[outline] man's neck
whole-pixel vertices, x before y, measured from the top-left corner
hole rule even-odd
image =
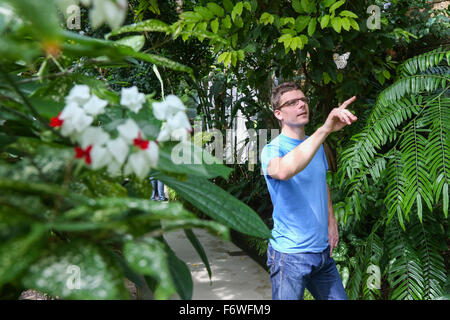
[[[305,137],[305,133],[304,126],[294,127],[290,127],[286,125],[285,124],[281,130],[281,133],[288,137],[299,140],[304,140],[306,136]]]

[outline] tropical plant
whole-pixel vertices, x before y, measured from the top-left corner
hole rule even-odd
[[[130,297],[123,284],[125,276],[139,287],[150,286],[156,299],[166,299],[177,293],[184,299],[192,298],[192,281],[188,267],[175,254],[164,240],[163,233],[184,228],[187,237],[199,254],[210,272],[209,263],[200,243],[190,228],[204,228],[228,240],[229,228],[264,238],[269,237],[270,231],[253,210],[208,180],[220,176],[226,180],[231,170],[220,164],[192,164],[194,159],[212,158],[206,151],[187,142],[161,141],[158,146],[158,162],[152,164],[151,175],[163,181],[183,198],[212,219],[200,219],[178,202],[156,203],[148,200],[151,189],[148,179],[141,179],[123,166],[117,176],[112,175],[103,167],[95,171],[89,159],[89,150],[80,150],[77,145],[79,136],[69,137],[57,128],[67,119],[60,115],[75,85],[80,85],[109,105],[92,120],[92,126],[115,136],[119,127],[132,118],[141,130],[132,147],[127,161],[161,134],[161,119],[155,115],[157,106],[163,108],[149,95],[134,94],[140,107],[136,108],[136,101],[124,101],[124,92],[118,94],[103,81],[78,72],[87,66],[106,68],[134,63],[138,60],[193,75],[191,68],[160,55],[141,52],[143,36],[125,37],[116,41],[96,39],[62,29],[53,1],[45,1],[46,10],[42,10],[42,2],[27,0],[1,1],[0,46],[0,113],[0,297],[16,299],[22,290],[31,288],[65,299],[125,299]],[[187,163],[175,163],[175,150],[181,146],[189,151]]]
[[[406,60],[399,68],[399,77],[396,82],[381,92],[362,131],[351,138],[351,142],[341,154],[338,176],[347,193],[347,197],[354,207],[343,209],[343,213],[337,215],[344,221],[353,215],[358,220],[367,220],[371,216],[374,223],[366,238],[351,241],[356,249],[352,269],[356,274],[350,281],[350,296],[357,299],[363,287],[363,296],[374,298],[380,295],[380,290],[367,289],[365,269],[372,264],[381,267],[388,284],[384,298],[399,299],[435,299],[445,295],[446,267],[443,256],[448,249],[445,242],[448,237],[447,225],[448,211],[448,190],[450,161],[449,126],[450,122],[449,65],[450,52],[442,47]],[[367,202],[360,202],[361,195],[372,193],[374,185],[383,186],[385,207],[375,213],[368,208]]]

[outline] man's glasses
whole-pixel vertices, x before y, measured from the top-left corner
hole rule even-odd
[[[303,98],[298,98],[289,100],[280,106],[278,109],[280,109],[284,107],[294,107],[298,105],[300,101],[301,101],[306,104],[308,104],[310,100],[306,97],[301,97]]]

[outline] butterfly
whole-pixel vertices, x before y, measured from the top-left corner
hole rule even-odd
[[[350,52],[343,53],[345,54],[340,55],[336,53],[333,54],[333,59],[338,69],[343,69],[346,67],[348,58],[349,58],[350,54]]]

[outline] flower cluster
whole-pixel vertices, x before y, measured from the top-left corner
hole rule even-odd
[[[153,111],[154,115],[157,119],[165,122],[161,131],[156,140],[162,142],[172,139],[179,140],[186,140],[189,134],[192,130],[192,128],[185,112],[186,108],[180,99],[174,95],[168,95],[164,101],[160,102],[153,102]]]
[[[93,2],[93,7],[89,15],[91,24],[95,28],[99,27],[105,22],[109,25],[112,30],[116,29],[120,27],[125,20],[128,6],[127,0],[87,0],[80,0],[84,6],[90,6]]]
[[[108,102],[90,93],[90,88],[85,85],[75,85],[71,90],[66,98],[66,106],[57,116],[52,118],[50,123],[51,127],[60,128],[62,135],[68,137],[77,144],[75,148],[75,157],[82,160],[93,170],[101,169],[106,167],[108,172],[112,175],[118,175],[122,173],[126,176],[134,173],[141,179],[146,177],[151,169],[157,166],[159,150],[158,142],[167,141],[171,137],[181,136],[175,132],[183,132],[182,136],[187,137],[187,133],[191,130],[190,124],[185,112],[185,105],[175,96],[168,96],[166,100],[160,103],[153,103],[153,112],[155,117],[166,122],[158,137],[157,141],[151,141],[146,138],[143,132],[134,120],[128,119],[121,125],[117,126],[117,135],[114,139],[100,127],[90,126],[94,122],[94,117],[103,113]],[[130,88],[122,88],[120,103],[136,114],[142,107],[146,100],[145,95],[139,92],[135,86]]]

